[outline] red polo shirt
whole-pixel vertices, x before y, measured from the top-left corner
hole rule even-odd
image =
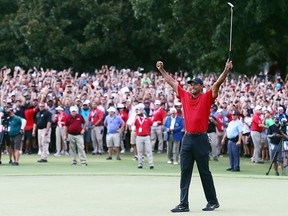
[[[23,130],[28,131],[33,129],[34,121],[34,117],[36,110],[36,108],[32,108],[30,109],[26,109],[24,112],[24,114],[26,121],[25,129]]]
[[[65,123],[65,126],[67,126],[67,131],[68,133],[76,135],[81,133],[81,132],[83,128],[82,129],[82,124],[86,123],[85,122],[85,121],[82,115],[78,114],[77,113],[75,117],[74,117],[71,115],[68,116]]]
[[[145,136],[150,135],[150,128],[153,123],[151,119],[146,117],[136,117],[135,121],[136,133],[137,136]]]
[[[122,111],[124,112],[118,113],[119,118],[120,116],[122,120],[126,123],[128,119],[128,114],[124,111],[126,110]]]
[[[217,116],[219,115],[216,116],[217,126],[216,127],[219,132],[223,132],[224,128],[224,117],[222,116]]]
[[[61,127],[65,126],[65,123],[68,116],[67,114],[63,112],[62,114],[59,113],[55,115],[55,122],[56,122],[58,127]]]
[[[216,98],[212,98],[212,91],[211,89],[205,93],[200,94],[197,98],[193,98],[191,94],[187,91],[184,91],[179,85],[178,88],[178,95],[182,103],[184,115],[185,130],[188,132],[194,133],[199,132],[206,132],[208,129],[208,122],[210,114],[210,109]]]
[[[104,115],[104,114],[100,109],[96,108],[95,110],[90,111],[89,115],[88,116],[88,121],[89,121],[93,124],[91,125],[95,125],[99,119],[102,119],[102,123],[101,121],[100,124],[97,126],[102,125],[103,125]]]
[[[252,118],[251,131],[255,131],[262,132],[263,128],[258,126],[260,124],[262,124],[262,121],[259,113],[254,113],[253,117]]]
[[[165,110],[161,107],[159,108],[158,109],[153,111],[152,118],[153,122],[161,121],[159,122],[162,122],[157,124],[162,125],[163,125],[163,119],[167,118],[166,117],[166,113]]]

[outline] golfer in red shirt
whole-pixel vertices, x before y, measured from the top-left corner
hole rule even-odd
[[[156,66],[161,73],[165,80],[174,90],[181,101],[183,107],[185,127],[186,131],[182,141],[181,151],[180,155],[181,173],[180,187],[181,191],[180,196],[180,204],[170,210],[173,212],[188,212],[189,210],[188,193],[195,161],[196,161],[200,176],[206,199],[208,203],[202,210],[205,211],[212,211],[220,206],[217,198],[212,175],[209,169],[209,145],[208,136],[206,132],[208,128],[208,122],[210,114],[210,108],[217,97],[220,86],[225,80],[230,69],[232,69],[232,61],[227,60],[224,71],[213,85],[212,88],[205,93],[203,93],[203,82],[199,77],[192,79],[187,83],[191,85],[188,91],[183,90],[173,78],[165,72],[162,61],[157,62]]]

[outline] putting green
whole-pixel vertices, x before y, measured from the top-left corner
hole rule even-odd
[[[89,167],[83,167],[79,165],[75,167],[70,166],[70,157],[55,158],[49,155],[48,164],[40,164],[36,162],[39,157],[35,155],[21,157],[20,167],[7,166],[7,155],[1,159],[6,162],[0,166],[1,198],[0,213],[4,216],[40,216],[72,216],[77,215],[90,216],[117,216],[143,216],[149,215],[154,216],[174,215],[169,210],[179,203],[179,166],[167,164],[165,155],[155,155],[155,170],[149,170],[146,163],[143,170],[136,169],[137,163],[131,160],[131,155],[127,154],[122,156],[122,161],[106,161],[104,156],[100,157],[88,157]],[[278,214],[286,214],[287,177],[265,176],[269,164],[257,166],[243,160],[240,173],[232,173],[224,171],[228,162],[228,158],[221,158],[219,162],[211,162],[211,167],[220,204],[220,208],[214,211],[212,215],[231,216],[258,216]],[[196,169],[195,168],[190,189],[190,212],[181,214],[188,215],[205,215],[210,214],[201,210],[206,204],[202,186]]]

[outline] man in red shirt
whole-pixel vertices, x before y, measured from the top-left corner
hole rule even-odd
[[[32,153],[32,149],[33,137],[32,135],[34,122],[34,117],[36,110],[36,109],[32,103],[29,103],[27,109],[25,109],[24,114],[26,120],[26,124],[24,130],[25,131],[24,133],[26,141],[25,146],[25,152],[26,154],[30,154]]]
[[[84,139],[83,135],[85,131],[85,125],[83,129],[81,125],[85,123],[85,121],[82,115],[77,113],[78,108],[75,106],[71,106],[69,109],[71,114],[67,117],[65,124],[64,131],[64,139],[65,141],[69,140],[69,148],[70,152],[69,152],[72,158],[72,164],[70,165],[76,165],[77,163],[76,156],[78,150],[78,153],[81,163],[84,166],[88,166],[87,162],[86,155],[84,148]]]
[[[101,110],[96,107],[98,106],[97,102],[93,102],[92,105],[92,109],[89,114],[88,116],[88,120],[86,122],[84,127],[87,128],[91,121],[92,126],[91,127],[91,136],[93,148],[93,153],[91,154],[97,154],[102,155],[103,153],[103,137],[104,127],[103,123],[104,119],[104,114]]]
[[[68,155],[69,155],[67,151],[68,147],[66,142],[64,142],[64,131],[63,129],[65,125],[66,120],[68,116],[64,111],[64,109],[60,106],[59,106],[55,109],[59,112],[55,115],[54,119],[54,123],[55,122],[57,126],[56,127],[56,154],[55,152],[54,156],[61,156],[61,152],[62,142],[64,148],[62,148],[67,156]]]
[[[153,111],[152,118],[151,118],[153,122],[151,129],[151,135],[152,151],[154,151],[156,142],[158,139],[158,153],[162,153],[163,151],[163,135],[164,127],[163,125],[165,121],[166,115],[166,114],[165,110],[161,107],[161,103],[159,100],[155,100],[155,104],[154,102],[155,107]]]
[[[230,69],[232,69],[232,61],[227,60],[224,71],[213,85],[211,89],[204,93],[203,92],[204,87],[203,82],[200,78],[194,78],[187,83],[191,85],[188,91],[183,90],[175,80],[165,72],[162,61],[157,62],[156,66],[161,73],[165,80],[174,90],[182,103],[184,115],[184,119],[186,132],[183,138],[182,143],[180,157],[181,171],[180,190],[181,188],[180,199],[180,204],[170,210],[173,212],[188,212],[189,210],[188,193],[195,161],[196,161],[200,176],[206,199],[208,203],[202,210],[205,211],[212,211],[220,206],[217,198],[212,175],[209,169],[209,151],[210,153],[208,137],[206,132],[208,129],[208,122],[210,114],[210,108],[218,95],[219,88],[226,78]]]
[[[261,158],[260,160],[260,155],[261,137],[261,133],[263,129],[266,126],[262,123],[261,114],[262,107],[258,105],[257,105],[254,110],[254,114],[252,118],[251,131],[251,137],[253,142],[254,148],[253,156],[252,157],[251,162],[258,163],[264,163],[264,162]]]
[[[224,117],[223,116],[223,109],[219,108],[217,111],[216,119],[217,123],[216,127],[217,139],[217,148],[219,149],[219,153],[225,154],[227,149],[224,143],[222,146],[221,142],[223,138],[224,134],[225,124],[226,126],[226,121]]]
[[[137,115],[135,120],[136,134],[136,144],[138,152],[138,168],[141,169],[143,168],[143,157],[142,159],[143,153],[143,149],[145,149],[147,157],[148,157],[148,161],[150,168],[150,169],[154,169],[153,155],[152,152],[150,137],[150,128],[153,123],[151,119],[147,117],[144,116],[144,104],[139,104],[135,107],[136,115]]]

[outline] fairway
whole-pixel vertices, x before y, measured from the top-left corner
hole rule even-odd
[[[7,216],[30,215],[56,215],[62,216],[87,215],[117,215],[121,216],[128,215],[153,215],[157,216],[174,215],[169,210],[179,203],[179,166],[167,164],[165,154],[155,156],[155,170],[150,170],[145,162],[143,170],[137,169],[137,163],[131,160],[131,154],[122,155],[122,161],[105,161],[106,156],[98,157],[89,155],[88,159],[89,167],[70,166],[70,157],[64,157],[56,158],[50,155],[48,164],[40,164],[36,162],[39,157],[35,155],[30,156],[22,155],[19,167],[10,167],[7,163],[7,156],[2,157],[4,164],[0,166],[1,194],[1,202],[0,209],[1,215]],[[206,202],[197,170],[194,171],[190,192],[190,212],[180,214],[189,215],[205,215],[209,214],[226,216],[241,215],[259,215],[286,214],[286,198],[288,193],[287,184],[287,177],[275,177],[271,171],[271,176],[265,176],[269,164],[259,165],[252,165],[248,160],[241,158],[241,173],[235,173],[225,172],[229,160],[225,157],[218,162],[211,161],[211,167],[220,204],[220,208],[212,213],[205,212],[201,210],[206,204]]]

